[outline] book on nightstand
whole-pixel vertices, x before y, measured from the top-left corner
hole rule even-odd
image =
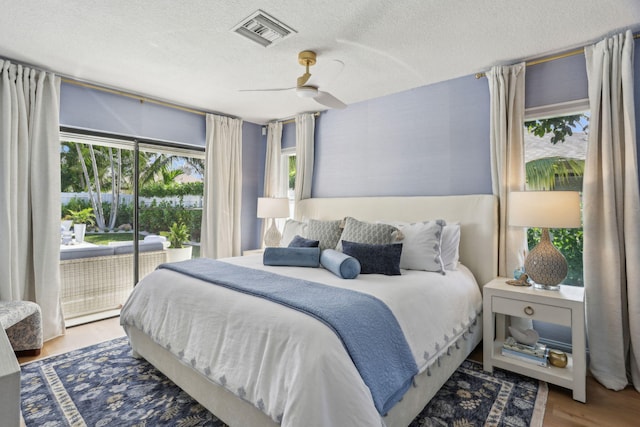
[[[517,342],[513,337],[509,337],[503,344],[502,349],[502,354],[506,357],[517,359],[529,363],[544,367],[548,367],[548,358],[547,360],[548,350],[545,345],[537,343],[534,345],[527,345]]]

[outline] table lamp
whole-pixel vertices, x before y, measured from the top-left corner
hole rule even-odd
[[[285,198],[264,198],[258,198],[257,209],[257,217],[260,218],[271,219],[271,226],[266,231],[264,237],[264,242],[266,247],[278,247],[281,239],[281,235],[275,223],[275,218],[284,218],[289,217],[289,199]]]
[[[537,288],[549,290],[559,290],[559,285],[566,277],[568,270],[566,259],[555,247],[551,241],[548,228],[575,228],[581,226],[580,205],[580,197],[578,192],[570,191],[526,191],[522,192],[510,192],[509,197],[509,208],[508,221],[510,226],[535,227],[543,228],[539,244],[529,252],[525,260],[525,272]]]

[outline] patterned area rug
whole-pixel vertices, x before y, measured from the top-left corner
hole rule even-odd
[[[174,426],[181,427],[204,426],[221,427],[225,425],[144,360],[132,358],[127,338],[121,338],[78,350],[22,365],[22,411],[27,426],[49,427],[60,426]],[[492,376],[483,372],[481,364],[467,360],[458,369],[416,419],[411,423],[411,427],[434,426],[541,426],[547,395],[547,384],[497,369]]]

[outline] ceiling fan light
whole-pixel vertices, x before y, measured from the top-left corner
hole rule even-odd
[[[310,86],[302,86],[296,88],[296,92],[299,97],[304,98],[312,98],[318,95],[318,90],[316,87]]]

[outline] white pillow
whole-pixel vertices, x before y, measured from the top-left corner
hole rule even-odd
[[[452,271],[457,270],[457,266],[459,261],[460,223],[452,223],[444,226],[443,231],[441,250],[441,254],[445,270],[449,270]]]
[[[288,219],[285,224],[282,234],[282,237],[280,243],[280,247],[287,247],[296,235],[298,235],[304,238],[307,238],[307,229],[308,225],[307,222],[296,221],[292,219]]]
[[[403,246],[400,262],[400,269],[433,271],[445,274],[445,269],[441,254],[441,249],[443,229],[445,222],[441,220],[432,221],[401,225],[400,224],[399,228],[404,237],[400,242]]]

